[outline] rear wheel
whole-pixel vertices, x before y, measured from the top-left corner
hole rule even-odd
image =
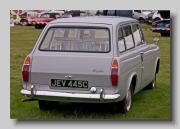
[[[28,21],[24,19],[23,19],[19,22],[21,22],[21,26],[28,26]]]
[[[36,24],[35,27],[37,29],[41,29],[42,27]]]
[[[156,75],[155,73],[153,80],[151,82],[147,87],[147,89],[154,89],[156,86]]]
[[[38,103],[40,110],[48,110],[53,109],[58,107],[58,102],[54,101],[50,101],[38,100]]]
[[[132,98],[133,94],[132,89],[132,83],[124,99],[121,101],[117,103],[118,110],[122,113],[126,113],[130,111],[132,107]]]
[[[139,17],[139,22],[141,23],[145,23],[145,19],[141,17],[140,19]]]

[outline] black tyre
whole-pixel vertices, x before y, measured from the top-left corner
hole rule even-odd
[[[143,18],[139,18],[139,22],[141,23],[145,23],[145,19]]]
[[[38,103],[40,110],[49,110],[57,108],[59,106],[58,103],[59,102],[54,101],[50,101],[38,100]]]
[[[132,100],[133,94],[132,87],[132,83],[131,85],[127,93],[127,94],[123,100],[117,103],[117,107],[118,109],[121,113],[125,113],[129,112],[132,108]]]
[[[36,24],[35,27],[37,29],[41,29],[42,27]]]
[[[161,33],[161,36],[170,36],[170,34],[168,33]]]
[[[148,83],[147,89],[154,89],[156,86],[156,74],[155,74],[153,79],[149,85]]]
[[[21,26],[28,26],[28,21],[24,19],[23,19],[19,22],[21,22]]]

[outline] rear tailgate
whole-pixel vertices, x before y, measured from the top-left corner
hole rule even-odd
[[[88,88],[94,86],[99,87],[97,86],[104,87],[110,87],[111,85],[110,75],[111,73],[111,67],[112,57],[107,57],[99,56],[101,57],[95,56],[64,56],[60,54],[62,53],[58,53],[54,52],[56,53],[50,53],[34,54],[33,57],[32,65],[31,70],[30,82],[34,84],[38,84],[52,86],[63,87],[82,88]],[[58,79],[56,80],[52,80],[51,82],[51,79]]]

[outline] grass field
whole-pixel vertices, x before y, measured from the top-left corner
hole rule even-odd
[[[23,62],[27,54],[29,54],[34,46],[42,30],[43,29],[35,29],[33,26],[23,27],[17,25],[13,27],[10,27],[10,118],[13,119],[57,119],[61,120],[61,119],[65,120],[72,119],[78,120],[79,119],[85,119],[89,120],[96,119],[101,120],[105,119],[118,120],[143,120],[141,119],[150,120],[171,120],[170,89],[170,37],[161,37],[159,33],[154,33],[149,30],[150,26],[143,24],[142,26],[146,41],[149,44],[153,44],[153,37],[159,37],[160,40],[158,44],[160,48],[160,56],[161,62],[160,71],[157,75],[157,85],[156,89],[152,90],[143,90],[136,94],[133,98],[133,108],[129,113],[125,114],[121,114],[116,112],[116,107],[111,104],[88,104],[66,103],[62,103],[61,108],[53,110],[47,111],[40,111],[38,105],[37,101],[31,102],[26,102],[24,103],[20,100],[25,97],[19,93],[22,87],[21,70]]]

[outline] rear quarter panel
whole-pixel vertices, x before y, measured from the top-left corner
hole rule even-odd
[[[125,96],[130,86],[133,76],[137,77],[136,78],[136,85],[134,90],[134,94],[135,94],[141,90],[143,88],[149,83],[152,81],[156,68],[157,62],[159,58],[159,53],[160,51],[158,46],[154,44],[151,44],[149,45],[145,43],[144,45],[137,46],[134,48],[125,52],[121,53],[119,52],[118,48],[117,39],[117,35],[115,34],[117,30],[117,27],[114,26],[113,29],[113,38],[114,44],[113,42],[114,48],[114,58],[118,60],[119,67],[119,74],[118,85],[116,88],[116,93],[119,93],[121,96],[120,100],[122,100]],[[145,56],[143,60],[145,61],[147,71],[143,75],[143,68],[142,70],[143,65],[141,59],[141,48],[145,54]]]

